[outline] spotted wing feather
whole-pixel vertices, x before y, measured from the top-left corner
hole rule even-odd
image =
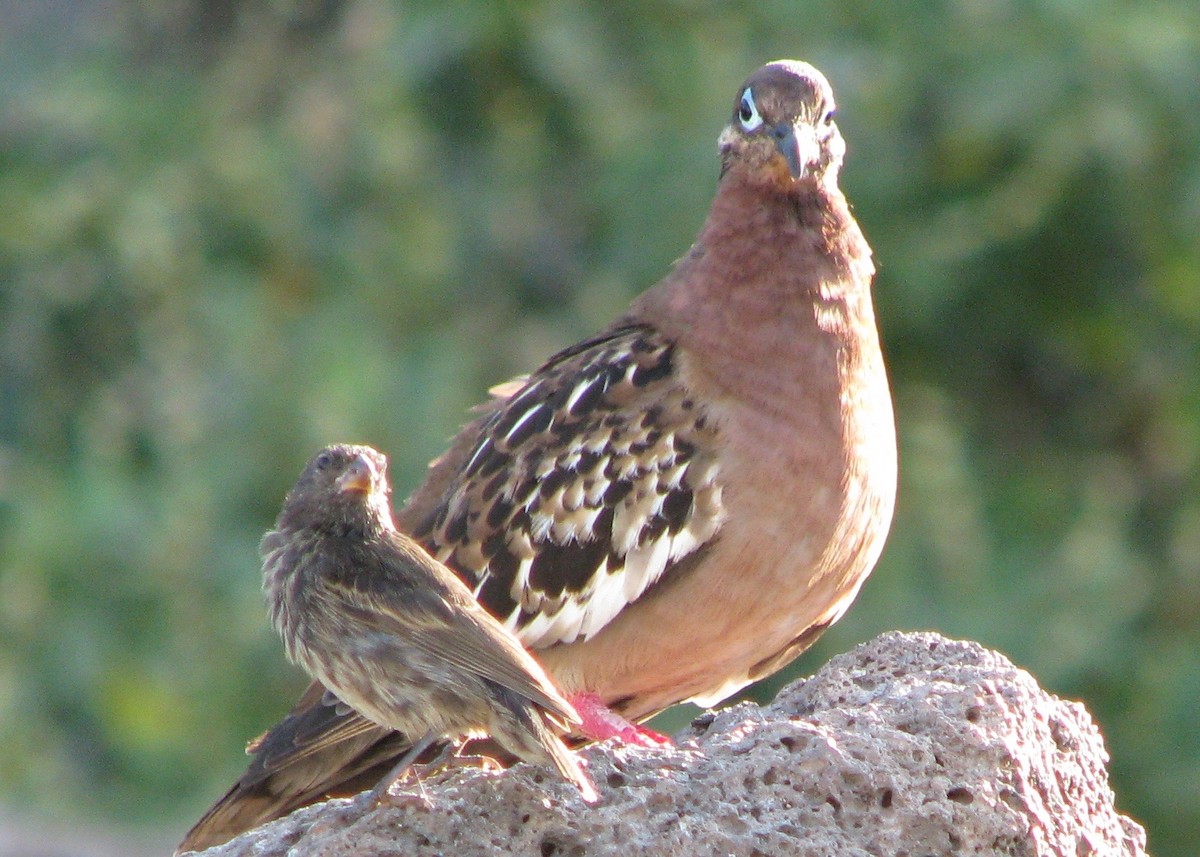
[[[459,455],[452,474],[445,474],[446,492],[412,534],[471,585],[479,601],[533,649],[594,635],[678,562],[715,537],[724,518],[718,468],[713,453],[717,428],[679,384],[674,346],[649,326],[621,326],[555,356],[476,423],[473,446]]]

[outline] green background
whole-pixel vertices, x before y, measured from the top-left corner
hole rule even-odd
[[[899,416],[902,484],[893,535],[878,569],[845,619],[780,681],[884,630],[928,628],[1000,648],[1056,694],[1085,701],[1105,732],[1119,807],[1146,824],[1155,854],[1190,855],[1200,834],[1200,4],[1178,2],[513,2],[9,0],[0,4],[0,818],[171,844],[243,767],[242,743],[282,715],[303,685],[264,618],[256,544],[305,460],[326,441],[367,441],[390,453],[398,497],[407,493],[486,389],[604,325],[689,246],[716,183],[715,141],[743,78],[765,60],[793,56],[814,62],[834,83],[848,154],[842,182],[877,256],[876,296]]]

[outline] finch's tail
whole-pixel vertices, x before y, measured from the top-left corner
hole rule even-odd
[[[579,757],[568,748],[559,736],[562,726],[555,722],[554,717],[531,700],[521,699],[519,704],[508,706],[508,712],[512,718],[496,718],[491,730],[492,737],[509,751],[529,762],[553,765],[563,776],[577,787],[583,800],[590,804],[599,801],[599,795],[592,781],[581,765]]]
[[[542,733],[538,740],[553,764],[564,777],[576,785],[585,803],[592,804],[599,800],[599,795],[590,777],[583,769],[578,755],[570,750],[559,737],[552,732],[542,717],[536,717]]]

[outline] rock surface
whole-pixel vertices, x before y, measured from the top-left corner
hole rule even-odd
[[[603,798],[594,808],[583,805],[574,789],[548,771],[524,764],[500,773],[469,769],[440,772],[407,789],[418,797],[397,799],[398,806],[366,807],[361,798],[316,804],[203,853],[209,857],[340,857],[344,855],[535,855],[567,857],[598,855],[986,855],[1144,855],[1146,834],[1137,823],[1117,813],[1105,768],[1107,756],[1099,731],[1082,705],[1052,697],[1004,657],[973,643],[952,641],[934,634],[889,633],[834,659],[811,678],[791,684],[766,708],[746,703],[703,715],[676,737],[677,748],[657,750],[602,745],[582,751]]]

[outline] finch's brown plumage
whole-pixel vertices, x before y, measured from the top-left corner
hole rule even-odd
[[[880,554],[890,522],[896,485],[896,449],[891,402],[871,304],[872,255],[836,182],[845,147],[833,119],[833,94],[821,73],[807,64],[781,60],[758,69],[738,90],[730,123],[719,138],[721,176],[711,210],[693,247],[609,329],[556,355],[527,378],[506,386],[458,436],[397,516],[397,524],[466,581],[484,606],[529,646],[568,698],[592,697],[635,722],[683,699],[711,703],[787,664],[845,611]],[[255,745],[251,768],[190,834],[186,845],[213,842],[353,784],[358,773],[392,757],[406,741],[322,703],[315,689]]]
[[[272,623],[283,639],[288,657],[332,691],[339,700],[375,724],[416,737],[428,734],[453,738],[490,735],[505,749],[529,761],[554,765],[591,800],[596,792],[573,755],[556,735],[580,718],[522,646],[479,606],[464,584],[393,525],[383,455],[368,447],[339,445],[328,447],[313,458],[286,499],[275,528],[262,539],[264,587]]]

